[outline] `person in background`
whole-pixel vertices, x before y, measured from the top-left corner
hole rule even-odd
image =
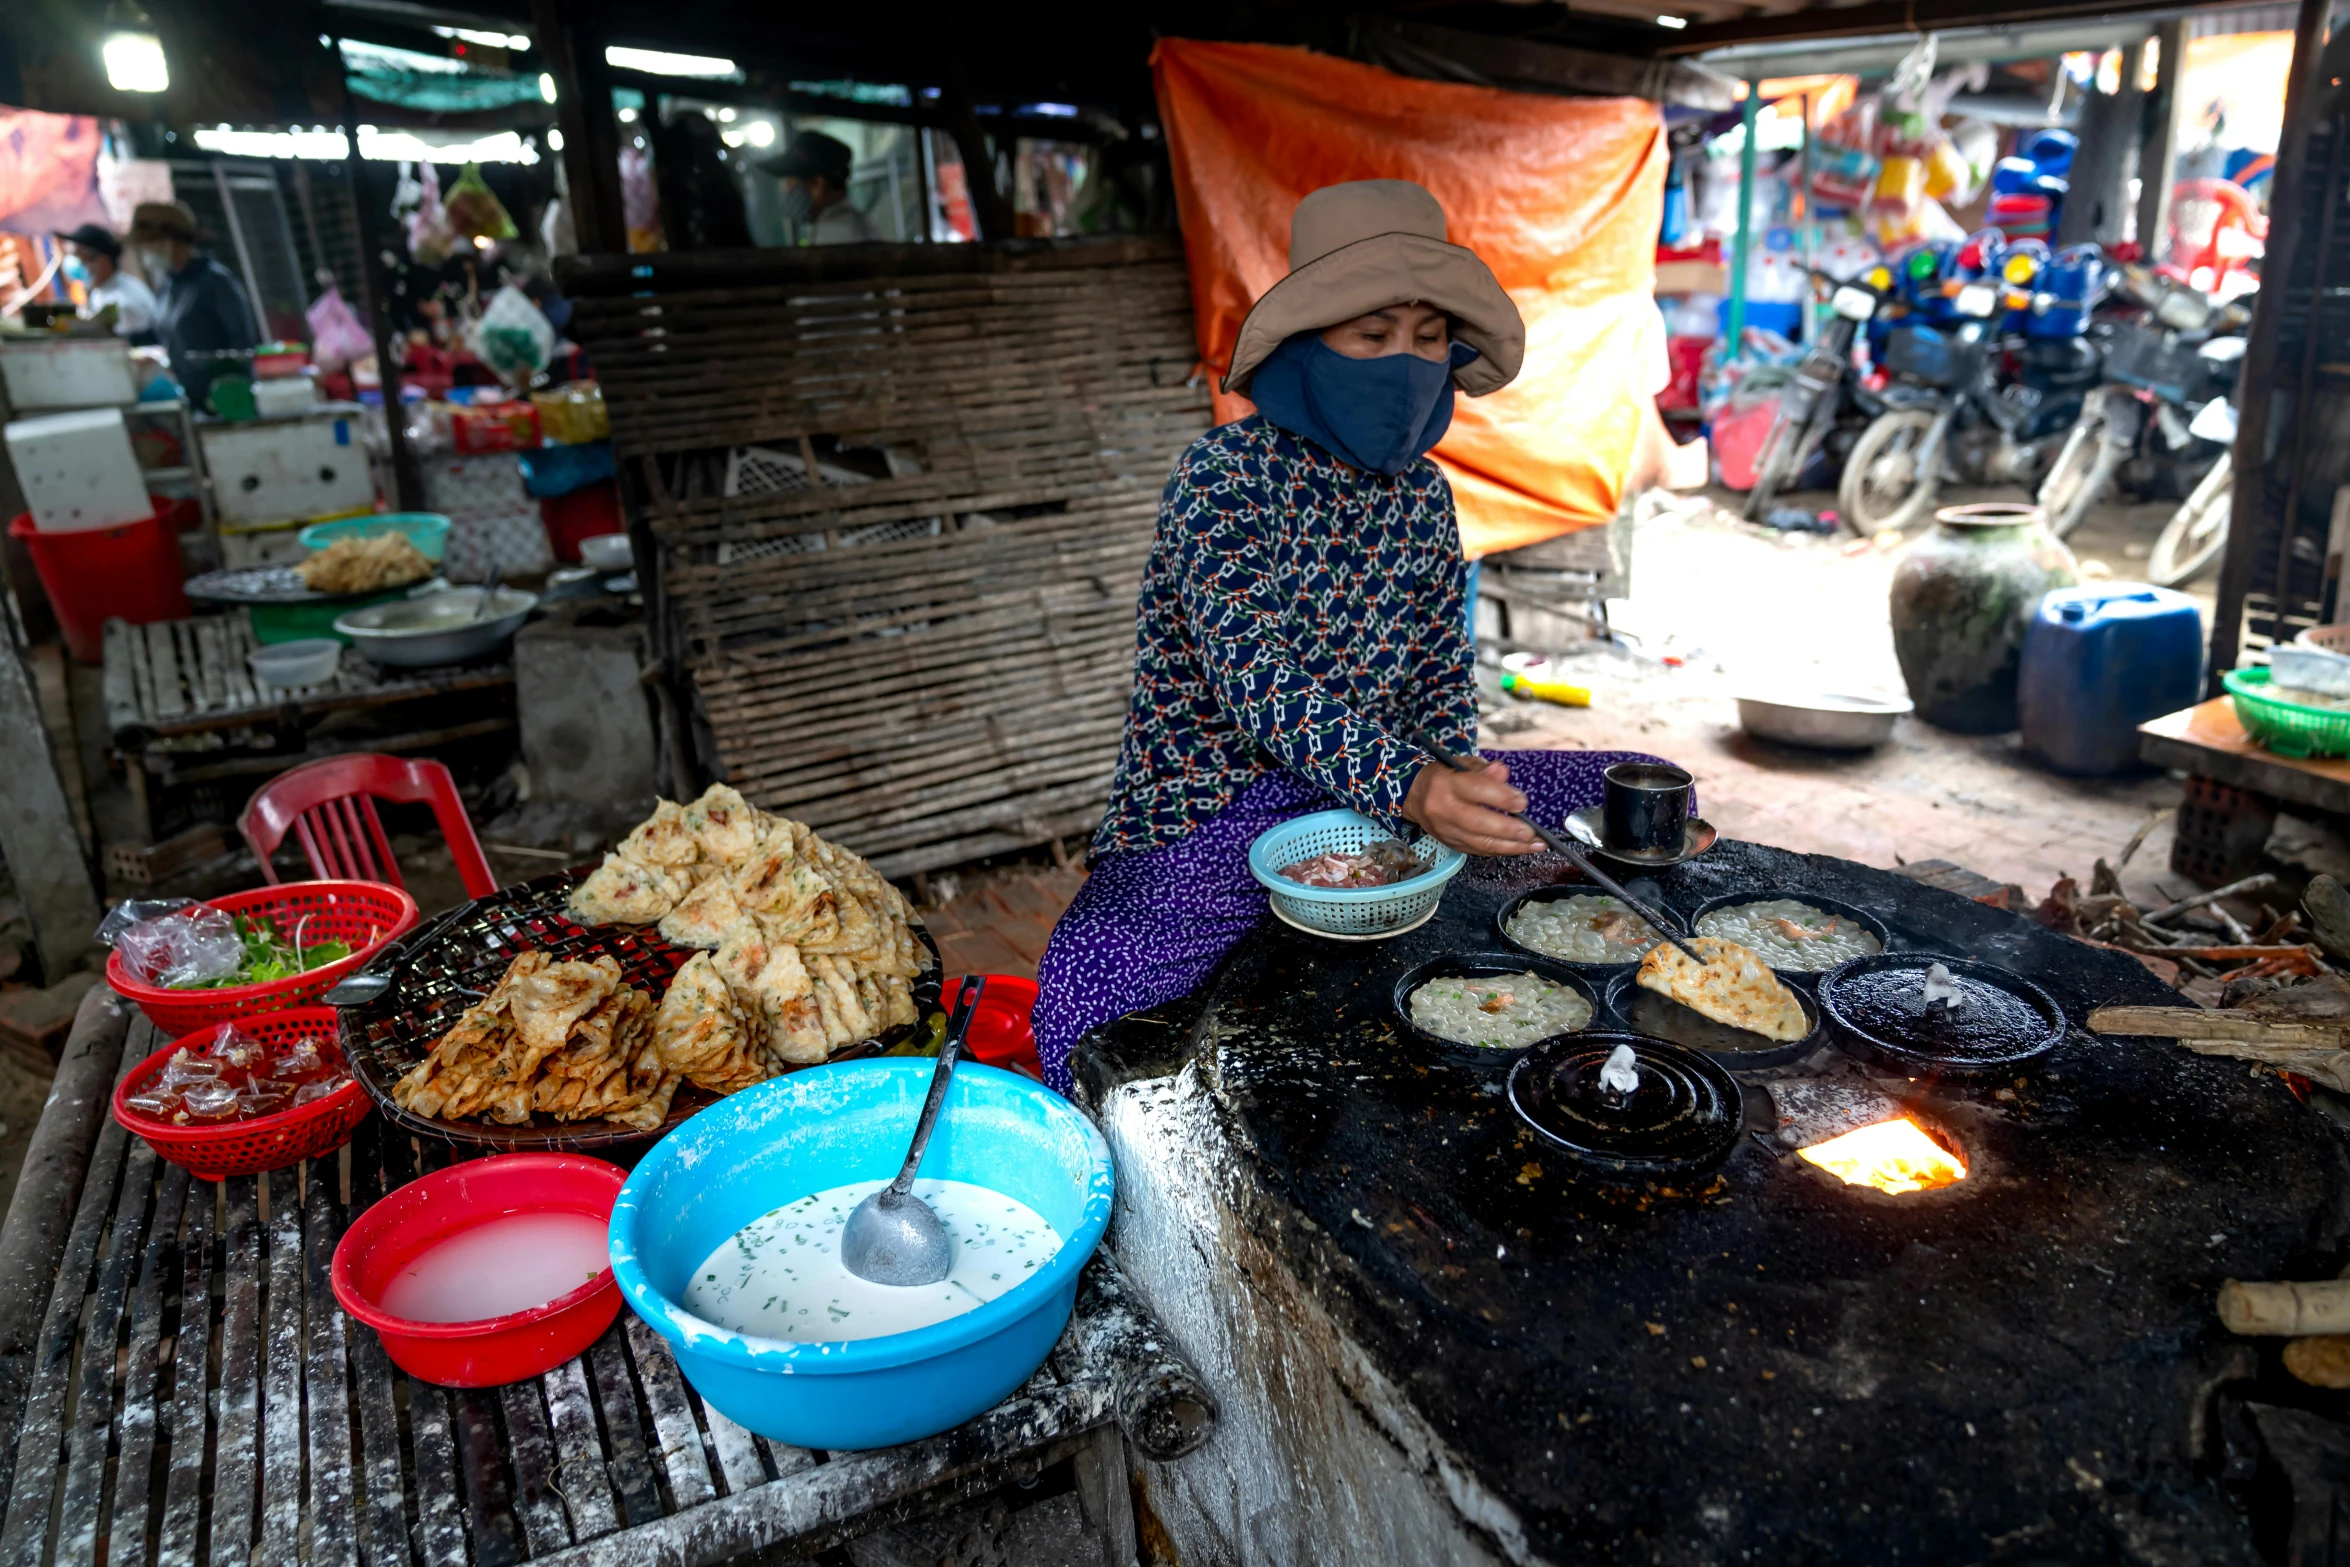
[[[872,242],[878,237],[865,213],[848,200],[852,153],[847,144],[820,132],[803,131],[794,137],[782,154],[757,166],[781,180],[784,188],[784,214],[796,227],[812,229],[810,243],[819,245]]]
[[[192,406],[202,408],[220,362],[208,356],[225,351],[248,350],[260,343],[254,311],[244,289],[232,273],[209,253],[198,248],[194,215],[184,203],[141,203],[135,208],[128,238],[144,273],[162,289],[154,329]]]
[[[111,306],[116,312],[114,332],[136,344],[155,343],[154,322],[159,309],[156,295],[140,277],[121,266],[123,243],[104,226],[92,222],[60,236],[66,243],[68,252],[64,274],[87,287],[86,301],[79,313],[85,318],[95,317]]]

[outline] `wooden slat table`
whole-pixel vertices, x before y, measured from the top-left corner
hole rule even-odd
[[[32,1357],[0,1532],[0,1567],[106,1562],[111,1566],[499,1567],[528,1560],[582,1567],[712,1563],[779,1546],[814,1549],[928,1512],[1074,1456],[1080,1498],[1109,1563],[1135,1560],[1123,1420],[1146,1456],[1174,1457],[1206,1440],[1215,1406],[1130,1300],[1106,1254],[1087,1268],[1077,1317],[1052,1358],[1014,1397],[953,1432],[895,1449],[826,1455],[758,1438],[701,1403],[659,1338],[627,1311],[586,1354],[533,1381],[491,1390],[443,1390],[395,1371],[374,1332],[345,1318],[328,1287],[330,1257],[349,1220],[391,1190],[450,1159],[445,1146],[419,1146],[371,1117],[343,1155],[294,1169],[216,1183],[192,1179],[106,1117],[99,1124]],[[124,1034],[121,1070],[164,1043],[139,1019]]]
[[[237,612],[135,626],[113,619],[105,625],[103,695],[108,733],[126,771],[148,841],[168,814],[153,808],[156,791],[177,786],[220,785],[235,800],[266,778],[318,756],[356,748],[405,754],[515,729],[512,658],[414,671],[379,666],[347,649],[332,680],[313,687],[282,690],[262,685],[252,677],[246,656],[258,646],[245,613]],[[372,710],[388,710],[362,744],[312,745],[308,733],[326,719]],[[467,699],[454,710],[445,699],[462,694]]]

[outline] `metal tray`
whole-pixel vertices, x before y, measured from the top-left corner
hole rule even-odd
[[[569,894],[589,872],[584,866],[508,886],[437,918],[368,965],[368,972],[388,974],[393,983],[376,1001],[339,1009],[338,1039],[354,1074],[387,1119],[412,1133],[451,1143],[503,1151],[586,1151],[651,1143],[721,1096],[681,1084],[666,1122],[650,1132],[598,1121],[503,1126],[471,1119],[442,1120],[411,1114],[393,1100],[391,1088],[526,949],[546,951],[559,961],[609,955],[617,961],[627,982],[660,996],[694,950],[664,941],[653,925],[581,925],[564,911]],[[911,926],[929,954],[930,966],[913,984],[918,1021],[840,1050],[831,1060],[852,1059],[886,1053],[915,1035],[939,1009],[942,972],[938,951],[921,922]]]

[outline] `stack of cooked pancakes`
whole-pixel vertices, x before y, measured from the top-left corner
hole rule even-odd
[[[589,923],[652,923],[672,943],[702,949],[679,971],[661,1005],[655,1029],[671,1059],[690,1081],[723,1093],[917,1020],[911,985],[928,964],[903,896],[860,858],[823,840],[802,824],[762,813],[726,785],[714,785],[690,805],[663,801],[573,893],[569,911]]]
[[[561,1121],[602,1119],[648,1131],[664,1123],[680,1078],[659,1046],[651,996],[625,984],[613,958],[556,963],[543,951],[520,953],[488,996],[474,1005],[393,1088],[394,1101],[414,1114],[441,1119],[480,1117],[505,1125],[527,1124],[535,1111]]]

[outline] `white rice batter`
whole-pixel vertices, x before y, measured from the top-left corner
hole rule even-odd
[[[726,1240],[696,1267],[681,1302],[695,1316],[748,1336],[800,1342],[837,1342],[882,1337],[946,1321],[1010,1291],[1056,1255],[1063,1240],[1037,1212],[1006,1194],[964,1182],[916,1179],[911,1190],[936,1212],[952,1243],[952,1264],[947,1279],[933,1285],[902,1287],[874,1284],[849,1273],[840,1259],[841,1232],[855,1206],[888,1183],[876,1179],[834,1187],[770,1211]]]

